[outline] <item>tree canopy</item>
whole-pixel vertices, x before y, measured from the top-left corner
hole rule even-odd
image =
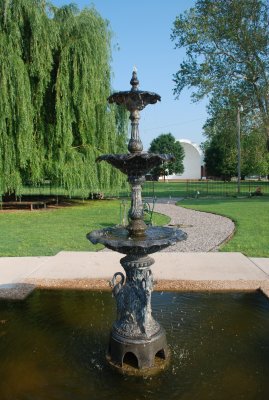
[[[226,104],[221,101],[221,106],[216,99],[210,101],[210,116],[204,126],[204,133],[207,139],[203,145],[207,175],[220,177],[228,179],[237,174],[237,162],[238,158],[237,137],[238,133],[237,118],[238,105],[234,102],[231,108],[232,100]],[[249,112],[240,112],[241,138],[241,176],[254,175],[268,175],[269,155],[266,146],[266,138],[261,132],[260,123],[259,118],[255,118],[254,114],[251,118]]]
[[[110,79],[110,32],[107,21],[103,20],[94,8],[85,9],[80,12],[73,4],[59,8],[52,5],[45,0],[1,0],[0,27],[0,193],[15,192],[20,193],[23,183],[37,184],[47,179],[68,189],[70,193],[77,187],[87,192],[109,188],[111,184],[120,186],[124,180],[122,174],[105,163],[96,164],[95,160],[98,155],[109,152],[122,152],[126,147],[126,130],[127,120],[125,111],[107,103],[107,98],[111,92]]]
[[[185,48],[186,55],[174,77],[175,85],[175,93],[177,97],[185,87],[194,89],[193,96],[194,102],[204,97],[209,97],[208,118],[205,127],[205,133],[207,137],[207,146],[214,136],[213,148],[218,141],[218,149],[221,143],[217,138],[224,134],[229,137],[228,143],[236,142],[236,114],[239,103],[243,105],[244,111],[242,115],[242,141],[246,151],[242,153],[243,159],[249,154],[254,143],[257,149],[262,143],[269,151],[269,2],[264,0],[197,0],[195,5],[175,20],[172,35],[176,48]],[[261,159],[258,164],[268,171],[268,159],[262,150]],[[221,153],[226,155],[228,150],[226,146]],[[231,151],[229,158],[233,157]]]
[[[180,143],[181,142],[176,141],[175,137],[170,133],[160,135],[151,142],[149,149],[149,153],[166,154],[171,154],[175,156],[175,161],[168,163],[164,163],[160,166],[154,168],[151,172],[154,177],[159,178],[162,174],[164,177],[168,174],[176,173],[180,174],[184,172],[183,160],[184,158],[184,150]]]

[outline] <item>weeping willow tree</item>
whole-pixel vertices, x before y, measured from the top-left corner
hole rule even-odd
[[[107,104],[107,98],[110,93],[110,32],[107,24],[94,9],[85,9],[81,12],[73,5],[57,8],[51,5],[45,0],[0,0],[0,157],[0,193],[14,192],[19,194],[25,183],[37,184],[47,179],[56,184],[67,188],[70,194],[77,188],[87,193],[98,190],[105,190],[111,187],[120,187],[126,179],[121,174],[105,164],[96,165],[95,158],[102,153],[121,152],[125,150],[127,121],[125,112]]]

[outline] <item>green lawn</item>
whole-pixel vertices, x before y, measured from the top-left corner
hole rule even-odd
[[[0,212],[0,230],[1,234],[0,249],[0,256],[40,256],[57,254],[60,250],[71,251],[95,251],[101,249],[101,245],[92,245],[86,238],[86,234],[95,229],[99,229],[120,223],[120,202],[113,200],[106,200],[104,201],[90,201],[72,206],[59,209],[35,211],[23,211],[7,213]],[[153,223],[160,225],[166,224],[169,220],[168,217],[155,213]]]
[[[120,202],[113,200],[90,201],[72,206],[54,210],[28,211],[23,211],[8,213],[0,212],[0,229],[1,233],[0,250],[0,256],[32,256],[53,255],[62,250],[71,251],[95,251],[101,249],[100,245],[94,246],[84,237],[89,231],[120,223]],[[221,251],[238,251],[252,257],[269,257],[269,201],[267,197],[247,199],[188,199],[177,203],[182,206],[199,210],[211,212],[227,216],[236,222],[236,234],[229,242],[222,247]],[[169,218],[155,213],[154,224],[162,225],[168,222]]]
[[[236,232],[234,236],[229,242],[222,246],[221,251],[240,252],[248,256],[255,257],[269,257],[269,199],[265,197],[253,198],[247,199],[225,199],[221,200],[209,199],[190,199],[179,202],[178,205],[197,210],[211,212],[226,216],[232,219],[236,225]]]

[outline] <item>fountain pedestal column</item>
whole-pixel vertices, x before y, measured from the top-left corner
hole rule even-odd
[[[159,324],[152,316],[151,309],[151,293],[153,289],[153,279],[150,267],[155,261],[149,256],[133,255],[128,255],[121,259],[121,264],[125,270],[126,274],[126,280],[122,273],[116,273],[111,281],[111,285],[117,304],[117,318],[113,325],[110,340],[108,359],[114,364],[122,367],[125,357],[131,354],[136,357],[138,368],[151,368],[154,364],[156,354],[164,359],[168,357],[168,350],[165,332]],[[116,280],[120,275],[120,281]]]

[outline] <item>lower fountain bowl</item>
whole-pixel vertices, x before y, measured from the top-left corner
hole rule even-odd
[[[124,227],[120,226],[112,227],[93,231],[87,234],[87,238],[94,244],[100,243],[112,250],[125,254],[137,254],[141,255],[154,253],[187,238],[187,234],[178,228],[162,227],[148,227],[145,232],[145,235],[139,237],[131,236],[128,230]]]

